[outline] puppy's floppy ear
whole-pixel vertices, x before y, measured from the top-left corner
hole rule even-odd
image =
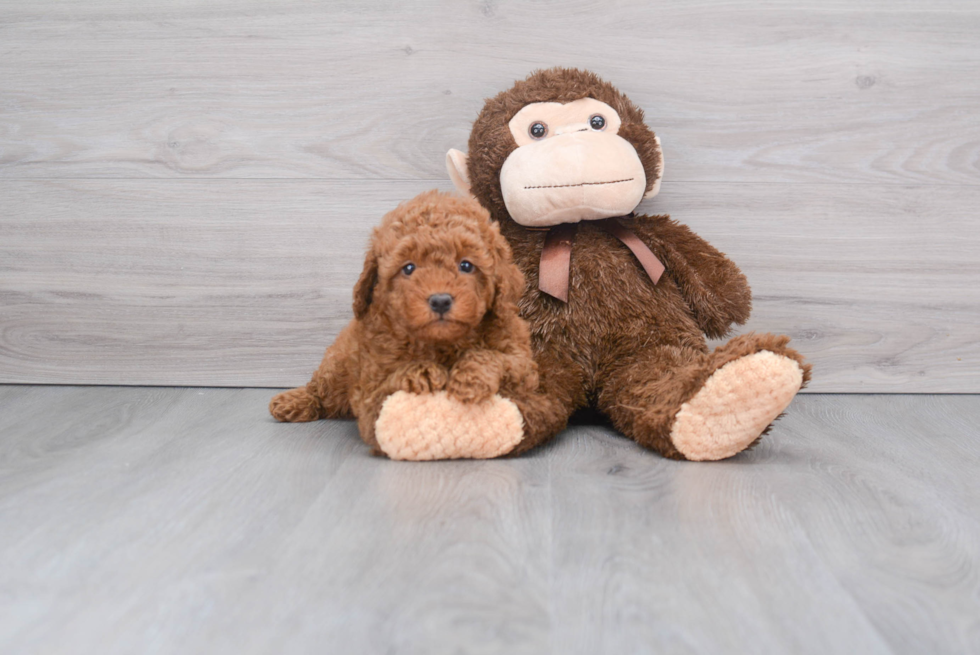
[[[356,319],[363,319],[366,314],[373,299],[374,289],[378,280],[378,269],[379,267],[377,255],[372,247],[366,254],[364,266],[361,274],[354,288],[354,297],[353,308]]]
[[[496,223],[490,224],[491,246],[495,261],[495,293],[493,305],[495,309],[503,303],[515,304],[520,300],[525,288],[525,280],[523,274],[513,261],[510,247],[506,239],[500,232],[499,227]]]

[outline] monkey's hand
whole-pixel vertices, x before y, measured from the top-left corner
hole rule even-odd
[[[493,351],[481,349],[475,349],[466,352],[456,363],[452,368],[446,389],[449,396],[454,399],[466,403],[477,403],[486,401],[499,391],[506,364],[504,360],[505,356]]]

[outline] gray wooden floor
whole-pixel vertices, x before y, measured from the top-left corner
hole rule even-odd
[[[763,445],[726,463],[701,464],[664,461],[599,426],[576,426],[552,444],[520,459],[479,462],[397,463],[369,456],[350,422],[278,425],[265,414],[270,390],[164,388],[0,386],[0,653],[714,653],[949,653],[980,652],[980,396],[801,396]]]

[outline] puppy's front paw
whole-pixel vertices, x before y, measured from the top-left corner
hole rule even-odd
[[[448,373],[445,368],[436,364],[426,362],[412,365],[405,370],[400,380],[399,389],[406,392],[416,394],[429,393],[445,389],[448,378]]]
[[[486,369],[473,362],[458,362],[452,371],[446,389],[449,396],[454,399],[466,403],[476,403],[483,402],[491,398],[499,390],[500,382],[500,376],[495,371]]]
[[[316,420],[320,418],[321,405],[317,399],[311,395],[304,386],[277,394],[270,402],[269,411],[276,420],[284,422],[304,422]]]

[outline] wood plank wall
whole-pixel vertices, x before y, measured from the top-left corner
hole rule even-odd
[[[753,285],[756,309],[747,329],[789,333],[817,366],[811,392],[980,392],[980,4],[968,1],[853,2],[806,0],[795,2],[442,2],[392,3],[379,0],[321,3],[250,0],[156,2],[39,0],[0,3],[0,382],[246,386],[291,386],[305,382],[329,340],[350,317],[350,296],[369,228],[396,203],[430,187],[449,188],[442,163],[448,147],[465,148],[470,124],[485,99],[538,67],[562,65],[590,68],[619,86],[643,107],[664,144],[666,170],[662,194],[640,208],[684,221],[739,262]]]

